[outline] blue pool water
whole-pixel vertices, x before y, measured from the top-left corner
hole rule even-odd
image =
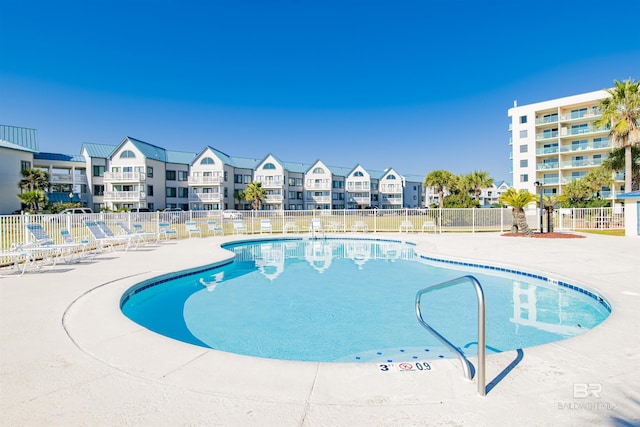
[[[582,292],[526,275],[441,263],[417,256],[411,245],[389,241],[328,239],[324,240],[276,240],[236,244],[225,246],[236,254],[235,261],[217,268],[183,275],[172,280],[156,279],[137,285],[124,295],[122,305],[124,314],[144,327],[177,340],[229,352],[268,358],[309,361],[372,362],[451,357],[450,353],[418,324],[415,313],[415,295],[419,289],[467,274],[474,274],[485,290],[487,325],[487,344],[489,353],[511,350],[552,342],[580,334],[602,322],[610,312],[608,304],[596,295]],[[468,356],[477,354],[477,302],[472,286],[461,285],[429,293],[422,300],[424,319]]]

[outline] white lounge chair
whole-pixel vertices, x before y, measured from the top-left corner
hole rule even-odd
[[[207,222],[208,232],[214,235],[219,234],[224,236],[224,232],[222,227],[217,225],[217,221],[213,220],[208,220]]]
[[[246,234],[248,230],[247,229],[247,228],[242,221],[243,220],[233,220],[234,234]]]
[[[269,219],[262,219],[260,222],[260,234],[262,234],[264,232],[272,233],[272,227],[271,223]]]
[[[89,240],[82,240],[78,242],[76,241],[68,230],[63,229],[59,232],[64,243],[70,245],[77,245],[80,250],[78,258],[79,258],[86,254],[89,247]],[[94,254],[95,256],[95,251]]]
[[[124,245],[127,251],[131,240],[125,237],[111,236],[107,235],[96,221],[87,221],[83,224],[85,224],[91,235],[96,242],[100,251],[106,248],[108,248],[114,251],[116,246],[120,246]]]
[[[202,233],[200,229],[197,225],[195,221],[186,221],[185,223],[186,231],[191,239],[192,235],[197,234],[201,237],[202,237]]]
[[[22,248],[18,246],[8,250],[0,250],[0,264],[4,264],[10,262],[19,274],[23,275],[29,265],[31,265],[33,260],[30,252],[22,249]]]
[[[122,222],[116,222],[116,224],[127,236],[131,236],[131,238],[137,240],[136,244],[140,243],[144,244],[150,241],[156,239],[156,234],[151,232],[139,231],[141,232],[135,232],[130,229]]]
[[[129,234],[122,234],[116,235],[104,221],[95,221],[97,225],[101,228],[105,235],[111,238],[119,238],[127,240],[127,245],[126,249],[130,248],[132,244],[136,247],[140,243],[141,239],[133,233]]]
[[[72,243],[56,244],[40,224],[33,223],[25,225],[27,230],[34,239],[26,245],[22,246],[23,250],[31,252],[33,260],[42,258],[43,262],[50,259],[54,267],[58,256],[62,258],[65,263],[76,262],[79,257],[76,253],[82,250],[81,244]]]
[[[403,229],[404,228],[406,232],[413,232],[414,230],[413,223],[410,221],[402,221],[399,228],[399,232],[402,233]]]

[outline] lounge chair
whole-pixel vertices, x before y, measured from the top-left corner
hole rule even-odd
[[[20,275],[23,275],[29,265],[31,265],[33,261],[31,253],[18,246],[8,250],[0,250],[0,264],[6,264],[9,260],[16,270]]]
[[[73,237],[69,231],[63,228],[60,232],[61,237],[64,243],[68,245],[77,245],[80,250],[78,253],[78,258],[79,258],[86,254],[89,247],[89,240],[82,240],[79,242],[75,241]],[[94,254],[95,256],[95,251]]]
[[[246,234],[248,231],[242,220],[233,220],[234,234]]]
[[[338,232],[341,228],[342,230],[342,224],[339,222],[332,221],[334,222],[330,222],[327,228],[327,231],[334,232]]]
[[[202,234],[200,229],[197,225],[195,221],[186,221],[185,224],[186,230],[190,238],[195,234],[201,235],[199,236],[202,237]]]
[[[135,247],[140,243],[141,239],[133,233],[129,234],[120,234],[116,235],[107,225],[104,221],[95,221],[98,226],[102,229],[106,236],[113,238],[120,238],[128,240],[127,245],[127,250],[133,243]]]
[[[271,223],[269,219],[262,219],[260,222],[260,234],[262,234],[264,232],[272,233],[272,227]]]
[[[130,236],[134,240],[136,240],[136,244],[142,243],[143,244],[156,239],[156,234],[151,232],[139,231],[141,232],[135,231],[135,232],[130,229],[122,222],[116,222],[116,225],[124,232],[126,236]]]
[[[32,242],[22,246],[22,249],[31,252],[33,259],[51,260],[54,267],[58,256],[62,258],[65,263],[77,262],[79,258],[78,252],[82,251],[82,244],[72,243],[56,244],[40,224],[33,223],[25,225],[27,230],[33,238]]]
[[[224,235],[224,232],[222,227],[217,225],[217,221],[213,220],[208,220],[207,222],[208,232],[214,235],[214,236],[217,234]]]
[[[100,251],[106,248],[108,248],[114,251],[116,246],[125,246],[125,251],[128,250],[129,246],[131,242],[131,239],[124,236],[111,236],[107,235],[97,221],[87,221],[83,224],[85,224],[91,235],[96,242]]]
[[[414,230],[413,223],[410,221],[402,221],[399,228],[399,232],[402,233],[403,229],[404,228],[406,232],[413,232]]]

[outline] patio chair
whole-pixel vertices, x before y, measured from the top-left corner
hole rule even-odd
[[[214,236],[217,234],[224,235],[224,232],[222,227],[217,225],[217,221],[213,220],[208,220],[207,222],[208,232],[214,235]]]
[[[406,232],[413,232],[414,230],[413,223],[410,221],[402,221],[399,228],[399,232],[402,233],[403,228],[404,228]]]
[[[334,232],[338,232],[341,228],[342,230],[342,224],[339,222],[332,221],[334,222],[330,222],[327,228],[327,231]]]
[[[129,234],[120,234],[116,235],[104,221],[95,221],[97,225],[101,228],[105,235],[112,238],[120,238],[128,240],[127,245],[127,250],[133,243],[135,248],[140,242],[140,238],[133,233]]]
[[[89,231],[89,232],[98,245],[98,250],[102,251],[103,249],[108,248],[115,251],[115,246],[125,246],[125,251],[128,250],[129,246],[131,242],[131,239],[123,236],[107,235],[97,221],[85,221],[85,225]]]
[[[264,232],[272,233],[272,227],[271,223],[269,219],[262,219],[260,222],[260,234],[262,234]]]
[[[299,229],[295,222],[291,221],[288,222],[287,221],[283,227],[283,233],[285,234],[288,232],[299,232]]]
[[[245,234],[248,232],[247,228],[242,221],[243,220],[233,220],[234,234]]]
[[[435,222],[431,220],[427,220],[426,222],[425,220],[422,226],[422,233],[426,232],[424,231],[427,230],[433,230],[434,234],[436,231],[436,227]]]
[[[171,226],[171,224],[167,222],[162,222],[158,224],[158,241],[164,237],[165,240],[169,240],[171,238],[177,238],[177,230]]]
[[[89,249],[89,240],[82,240],[79,242],[76,241],[68,230],[63,229],[59,232],[64,243],[70,245],[77,245],[80,250],[78,253],[78,259],[85,255],[87,253],[87,249]],[[95,251],[94,254],[95,256]]]
[[[363,221],[355,221],[351,228],[351,231],[354,232],[362,231],[363,232],[368,232],[368,225]]]
[[[18,246],[15,246],[9,250],[0,250],[0,265],[12,265],[19,274],[20,275],[24,274],[28,266],[32,264],[32,260],[31,253],[25,250]]]
[[[202,234],[200,229],[197,225],[195,221],[186,221],[185,224],[186,230],[190,238],[195,234],[201,235],[199,236],[202,237]]]
[[[312,235],[315,237],[315,235],[320,234],[324,237],[324,226],[321,220],[319,219],[312,219],[312,221],[309,229]]]

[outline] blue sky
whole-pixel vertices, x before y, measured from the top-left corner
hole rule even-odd
[[[484,169],[496,180],[510,180],[507,110],[516,98],[520,105],[612,87],[614,79],[640,78],[640,39],[636,26],[625,21],[638,4],[625,0],[614,3],[619,15],[594,0],[522,2],[330,0],[208,1],[116,0],[60,1],[0,0],[3,21],[0,30],[0,124],[37,128],[41,151],[77,154],[83,142],[118,144],[128,135],[168,149],[197,152],[207,144],[234,156],[262,158],[270,152],[285,161],[313,162],[319,158],[329,165],[350,167],[359,163],[372,170],[393,167],[401,173],[424,175],[433,169],[447,169],[457,174]],[[620,15],[614,25],[606,19]]]

